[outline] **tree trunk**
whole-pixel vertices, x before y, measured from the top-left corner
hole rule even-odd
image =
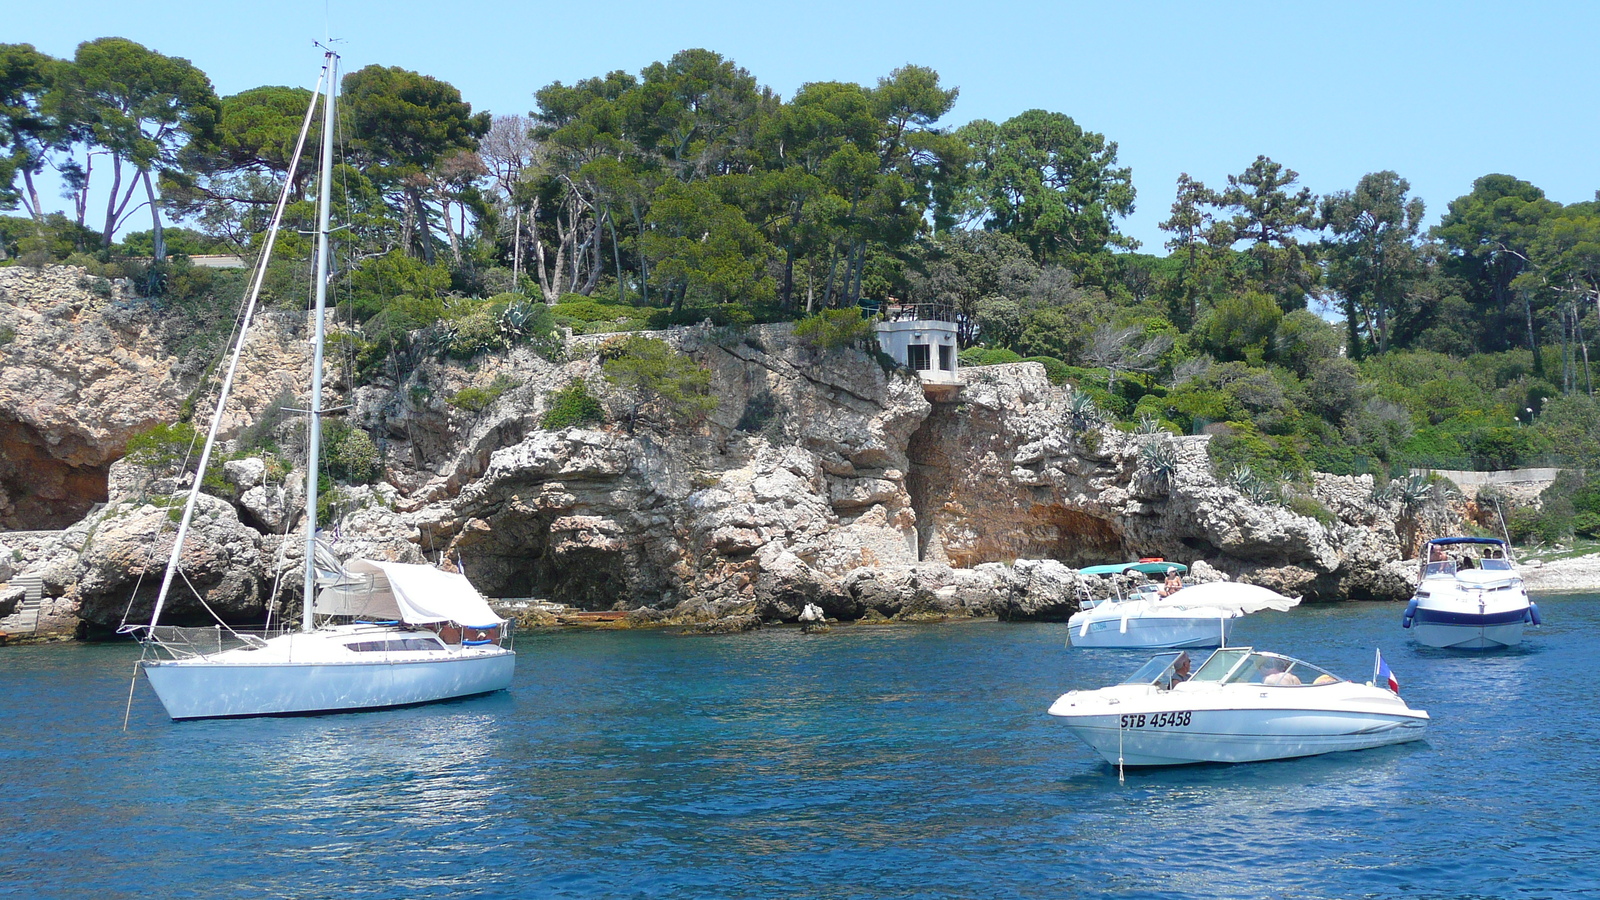
[[[781,292],[780,308],[787,311],[792,309],[794,281],[795,253],[792,245],[785,250],[786,256],[784,274]]]
[[[645,232],[642,224],[642,220],[637,201],[630,204],[636,227],[636,232],[640,238],[639,261],[641,276],[640,288],[642,302],[644,306],[649,306],[649,297],[648,290],[649,276],[647,259],[643,249],[643,237]],[[1597,308],[1600,308],[1600,300],[1597,300]]]
[[[1541,355],[1536,343],[1533,319],[1531,308],[1531,296],[1524,290],[1523,296],[1529,347],[1533,354],[1533,373],[1542,376],[1544,371]]]
[[[619,302],[627,302],[626,289],[620,255],[620,246],[614,221],[608,210],[605,216],[606,222],[610,231],[613,248],[614,268],[617,284]]]
[[[120,158],[113,156],[113,183],[107,199],[106,211],[102,234],[102,245],[107,248],[111,246],[116,224],[116,201],[121,183],[121,163]]]
[[[431,232],[428,220],[427,212],[423,204],[420,191],[415,188],[407,188],[406,193],[411,201],[413,212],[417,226],[417,232],[422,248],[423,261],[428,265],[434,265],[435,257]]]
[[[43,214],[33,176],[32,168],[23,167],[23,175],[27,196],[26,204],[30,215],[37,225],[43,226]]]
[[[442,217],[447,233],[447,238],[455,265],[460,266],[462,259],[457,234],[451,212],[452,202],[446,199],[440,201],[443,213]]]
[[[521,209],[519,205],[514,212],[513,261],[513,289],[519,293],[521,292],[520,276],[521,260]]]
[[[153,222],[152,236],[153,240],[153,253],[154,261],[159,263],[165,260],[166,252],[162,222],[153,186],[148,169],[141,171]]]
[[[822,304],[825,309],[832,306],[833,289],[838,257],[836,245],[830,248],[830,254],[828,274],[824,288]],[[808,305],[808,315],[814,312]]]

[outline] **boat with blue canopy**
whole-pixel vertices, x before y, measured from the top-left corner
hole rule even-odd
[[[1520,644],[1525,624],[1542,624],[1537,605],[1529,598],[1524,583],[1514,566],[1507,542],[1498,538],[1457,536],[1429,539],[1422,548],[1420,582],[1402,618],[1402,627],[1410,630],[1418,642],[1429,647],[1457,649],[1500,649]]]

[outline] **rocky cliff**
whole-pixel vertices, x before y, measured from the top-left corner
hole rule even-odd
[[[856,351],[820,351],[794,339],[787,325],[731,330],[702,326],[658,334],[709,370],[717,408],[694,426],[677,425],[647,404],[634,423],[546,430],[539,427],[553,391],[584,377],[620,424],[631,420],[637,398],[616,394],[598,374],[602,336],[575,338],[557,363],[520,350],[459,364],[426,358],[404,377],[364,385],[351,398],[350,420],[376,435],[385,469],[378,485],[340,489],[336,552],[393,559],[457,561],[485,594],[502,597],[544,596],[588,609],[631,610],[635,621],[793,620],[811,603],[835,617],[981,615],[1059,617],[1070,613],[1082,588],[1072,567],[1151,555],[1208,563],[1223,573],[1315,599],[1395,598],[1408,592],[1396,522],[1400,510],[1373,502],[1371,480],[1319,476],[1312,487],[1321,516],[1251,502],[1212,474],[1203,438],[1131,434],[1082,420],[1069,386],[1050,385],[1037,363],[971,369],[955,402],[930,404],[915,377]],[[0,269],[0,325],[15,335],[0,351],[0,486],[6,523],[14,570],[41,572],[57,613],[105,626],[146,615],[170,541],[176,473],[143,471],[118,458],[130,432],[174,417],[188,399],[207,409],[199,377],[211,360],[182,358],[164,346],[155,313],[71,269]],[[227,618],[259,618],[280,576],[299,568],[299,541],[281,536],[296,524],[301,478],[246,457],[227,463],[225,486],[203,505],[174,617],[210,620],[199,600]],[[253,340],[223,432],[231,436],[264,412],[289,384],[305,384],[304,321],[270,317]],[[480,413],[458,409],[445,399],[495,382],[514,385]],[[292,602],[300,582],[290,574],[276,596]],[[286,450],[297,440],[292,421],[280,430]],[[0,616],[15,597],[0,591]]]

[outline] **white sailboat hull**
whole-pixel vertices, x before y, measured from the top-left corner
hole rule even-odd
[[[493,645],[414,652],[343,654],[354,659],[336,658],[350,634],[333,634],[319,642],[320,634],[281,637],[256,650],[232,650],[207,656],[168,660],[146,660],[140,663],[151,686],[173,720],[343,712],[420,704],[487,693],[509,688],[514,673],[515,652]]]
[[[1048,711],[1109,763],[1133,766],[1161,766],[1213,762],[1246,762],[1294,758],[1334,752],[1360,750],[1422,739],[1426,732],[1428,713],[1411,709],[1388,691],[1345,682],[1326,686],[1280,687],[1256,684],[1221,687],[1181,685],[1170,692],[1136,685],[1067,693]]]

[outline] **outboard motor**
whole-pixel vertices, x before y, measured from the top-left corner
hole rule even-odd
[[[1534,626],[1542,626],[1542,621],[1540,613],[1536,603],[1530,600],[1528,610],[1528,619]]]
[[[1414,596],[1410,601],[1403,616],[1402,623],[1403,628],[1408,629],[1412,626],[1416,610],[1420,600]]]

